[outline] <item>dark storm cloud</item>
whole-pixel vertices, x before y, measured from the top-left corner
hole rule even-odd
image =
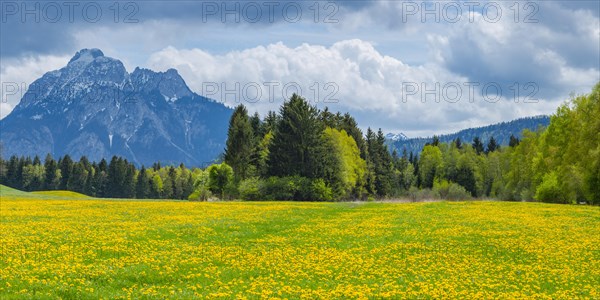
[[[72,51],[74,31],[101,26],[111,26],[117,28],[124,28],[132,24],[158,20],[174,21],[189,24],[189,30],[194,30],[199,26],[209,25],[213,23],[223,23],[233,26],[252,26],[261,28],[275,23],[284,22],[290,23],[313,22],[321,23],[338,22],[341,8],[348,10],[360,9],[371,4],[367,1],[332,2],[284,1],[144,1],[130,2],[94,1],[2,1],[0,7],[1,56],[5,58],[31,53],[46,54],[62,54]]]

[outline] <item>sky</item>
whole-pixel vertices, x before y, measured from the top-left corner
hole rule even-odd
[[[108,56],[121,60],[130,72],[138,66],[160,72],[175,67],[193,91],[232,107],[240,103],[263,115],[270,110],[275,110],[294,92],[299,93],[316,106],[353,114],[362,128],[381,128],[386,132],[403,133],[410,137],[428,136],[530,116],[553,113],[557,107],[574,95],[588,93],[600,79],[600,1],[448,1],[432,2],[410,1],[349,1],[156,1],[134,2],[92,1],[2,1],[0,9],[0,79],[2,86],[0,117],[6,117],[17,104],[29,85],[45,73],[63,67],[76,52],[83,48],[99,48]]]

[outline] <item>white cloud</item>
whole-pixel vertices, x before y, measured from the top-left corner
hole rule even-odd
[[[12,105],[6,102],[0,102],[0,119],[1,119],[8,115],[13,109]]]
[[[66,65],[70,58],[66,56],[41,55],[43,56],[29,56],[18,59],[2,60],[2,64],[0,67],[0,76],[2,83],[2,92],[0,118],[3,118],[11,112],[13,108],[17,105],[31,83],[47,72],[58,69]]]
[[[277,110],[283,100],[282,86],[292,82],[300,84],[305,98],[315,101],[314,87],[317,82],[321,89],[319,107],[323,107],[323,98],[327,93],[323,89],[324,84],[332,82],[339,88],[335,97],[340,102],[327,105],[334,110],[349,111],[357,115],[361,126],[381,127],[391,131],[403,131],[411,135],[418,135],[448,132],[470,126],[478,126],[523,116],[551,112],[556,106],[549,108],[545,103],[531,104],[515,103],[507,100],[508,91],[504,91],[504,98],[493,103],[483,101],[480,94],[483,84],[474,90],[473,103],[469,101],[469,88],[466,84],[472,80],[448,71],[435,64],[412,66],[404,63],[399,59],[381,54],[370,42],[355,39],[337,42],[330,46],[303,44],[297,47],[288,47],[283,42],[217,55],[198,49],[180,49],[168,47],[151,55],[146,67],[163,71],[169,68],[176,68],[194,91],[233,106],[237,104],[236,100],[249,96],[244,93],[244,86],[255,83],[262,88],[262,99],[257,102],[243,101],[249,108],[263,114],[269,110]],[[450,103],[455,91],[450,85],[446,91],[442,89],[447,83],[459,85],[462,96],[456,103]],[[269,90],[265,82],[276,82],[280,84],[272,104],[269,100]],[[420,91],[411,96],[406,93],[407,86],[402,83],[416,83]],[[435,95],[424,95],[422,88],[432,89],[439,85]],[[216,83],[221,91],[209,93],[212,83]],[[232,94],[223,92],[223,88],[234,90],[237,82],[240,88]],[[433,101],[436,95],[439,102]]]
[[[300,83],[304,97],[313,100],[315,83],[319,84],[321,101],[332,89],[324,90],[324,85],[330,81],[340,87],[335,96],[340,102],[332,105],[332,109],[354,113],[362,126],[380,127],[392,131],[402,131],[410,135],[427,135],[508,120],[524,116],[551,113],[571,92],[586,93],[600,78],[598,55],[600,51],[600,24],[597,12],[588,10],[590,5],[574,5],[556,2],[535,2],[539,7],[535,23],[515,22],[511,10],[512,2],[495,2],[502,5],[504,14],[498,23],[486,22],[478,11],[473,13],[474,22],[469,22],[470,16],[464,5],[461,21],[453,24],[432,21],[422,22],[419,15],[409,16],[406,22],[401,21],[403,1],[374,1],[366,5],[342,6],[335,24],[313,23],[293,24],[282,22],[260,26],[202,23],[196,18],[146,18],[139,24],[102,25],[82,27],[72,31],[73,44],[79,48],[101,47],[105,54],[122,60],[129,71],[138,65],[158,70],[177,68],[194,91],[206,95],[204,83],[216,82],[232,89],[237,81],[241,84],[258,83],[262,90],[262,102],[245,104],[262,113],[279,107],[282,100],[281,85],[277,90],[274,103],[268,102],[265,82]],[[429,88],[435,84],[477,82],[482,85],[493,80],[503,84],[503,99],[493,104],[481,100],[480,89],[476,92],[474,104],[467,100],[467,88],[463,86],[463,98],[457,103],[420,102],[421,93],[408,97],[407,103],[402,103],[402,82],[426,83]],[[67,57],[38,56],[2,61],[2,81],[31,82],[45,72],[61,67],[68,61]],[[531,81],[538,85],[538,103],[515,103],[507,86],[516,81],[522,85]],[[2,115],[18,102],[14,96],[2,109]],[[223,100],[222,94],[208,96]],[[521,11],[520,20],[528,14]],[[236,105],[231,98],[226,104]],[[72,54],[78,49],[66,49]]]

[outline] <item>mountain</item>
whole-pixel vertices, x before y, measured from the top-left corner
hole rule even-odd
[[[151,70],[136,68],[132,73],[128,73],[121,61],[105,56],[99,49],[83,49],[75,54],[66,67],[47,73],[32,83],[20,102],[10,114],[0,121],[0,139],[5,157],[12,155],[43,156],[50,152],[54,157],[68,154],[76,159],[84,155],[94,161],[118,155],[138,164],[150,165],[159,161],[164,164],[176,164],[183,163],[189,166],[202,166],[214,160],[224,149],[231,109],[221,104],[192,92],[175,69],[170,69],[165,72],[155,72]]]
[[[400,141],[408,139],[408,137],[402,133],[388,133],[385,135],[385,139],[388,141],[397,142],[395,141]]]
[[[486,146],[490,138],[494,137],[499,144],[503,146],[508,145],[510,140],[510,136],[513,135],[520,138],[523,130],[527,129],[533,131],[537,130],[540,127],[545,127],[549,125],[550,120],[550,116],[537,116],[533,117],[517,119],[509,122],[504,122],[487,126],[462,130],[456,133],[438,136],[441,142],[448,143],[459,137],[463,143],[471,143],[475,137],[479,137]],[[408,153],[412,152],[416,154],[420,153],[425,144],[432,141],[432,136],[425,138],[394,138],[396,139],[388,138],[386,141],[390,150],[397,150],[400,154],[405,148]]]

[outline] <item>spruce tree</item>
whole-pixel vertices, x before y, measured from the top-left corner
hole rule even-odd
[[[269,132],[274,132],[276,128],[277,124],[279,120],[279,116],[273,111],[269,111],[265,117],[263,121],[263,129],[265,133],[265,134]]]
[[[385,143],[385,136],[380,128],[376,135],[369,127],[367,133],[367,142],[368,156],[367,165],[373,176],[372,188],[371,192],[379,196],[385,196],[390,194],[392,190],[393,167],[392,158]]]
[[[87,169],[86,171],[84,165],[81,161],[74,164],[66,188],[67,190],[74,191],[79,193],[83,193],[88,174]]]
[[[458,137],[457,137],[454,142],[455,145],[457,149],[462,149],[462,142],[460,138]]]
[[[511,134],[509,142],[509,147],[514,148],[512,147],[516,147],[520,142],[520,140],[518,138]]]
[[[493,136],[491,137],[487,145],[486,154],[492,152],[493,152],[499,149],[500,147],[497,143]]]
[[[122,197],[127,198],[133,198],[135,197],[136,189],[136,178],[137,178],[135,165],[133,163],[129,163],[127,160],[123,160],[125,161],[123,162],[125,170],[123,186],[123,193]]]
[[[11,187],[16,188],[18,180],[17,176],[18,172],[19,162],[17,156],[12,155],[14,156],[11,156],[7,164],[6,178],[6,184]]]
[[[475,137],[472,144],[473,149],[476,151],[477,155],[478,155],[484,152],[484,146],[479,137]]]
[[[136,198],[141,199],[147,199],[150,193],[150,179],[148,178],[146,170],[144,166],[142,166],[138,174],[136,185]]]
[[[44,188],[48,190],[56,190],[58,187],[59,182],[57,179],[57,174],[58,166],[56,162],[49,153],[48,155],[47,153],[44,164],[45,172],[45,177]]]
[[[436,135],[434,135],[432,141],[431,145],[436,147],[439,146],[440,142],[439,137]]]
[[[108,173],[106,187],[106,196],[114,198],[123,198],[125,194],[124,185],[126,176],[127,168],[122,158],[117,157],[113,156],[108,166]]]
[[[358,125],[354,118],[347,112],[341,119],[340,123],[340,130],[345,130],[347,134],[351,136],[355,141],[360,151],[360,155],[362,159],[366,159],[367,155],[367,149],[365,140],[362,132],[358,127]]]
[[[238,105],[230,119],[229,126],[228,135],[224,157],[225,162],[232,167],[236,181],[239,181],[247,178],[250,174],[251,160],[255,144],[253,129],[249,119],[247,109],[242,105]]]
[[[67,184],[72,174],[73,165],[74,163],[70,156],[68,154],[63,157],[62,158],[59,163],[61,171],[61,183],[58,189],[65,190],[67,189]]]
[[[268,165],[268,175],[273,176],[290,176],[297,175],[310,178],[316,177],[321,171],[322,166],[317,165],[319,150],[319,145],[324,127],[318,119],[318,110],[310,105],[307,101],[298,95],[294,94],[290,99],[284,103],[280,110],[280,118],[277,124],[272,141],[269,148]]]
[[[392,158],[385,142],[385,137],[380,127],[377,134],[376,143],[378,160],[377,160],[375,165],[376,179],[375,183],[377,191],[379,196],[386,196],[391,194],[392,190],[393,166]]]
[[[96,192],[96,196],[99,197],[104,197],[108,194],[106,194],[108,174],[108,165],[105,159],[103,158],[100,162],[97,167],[97,169],[95,172],[94,184]]]

